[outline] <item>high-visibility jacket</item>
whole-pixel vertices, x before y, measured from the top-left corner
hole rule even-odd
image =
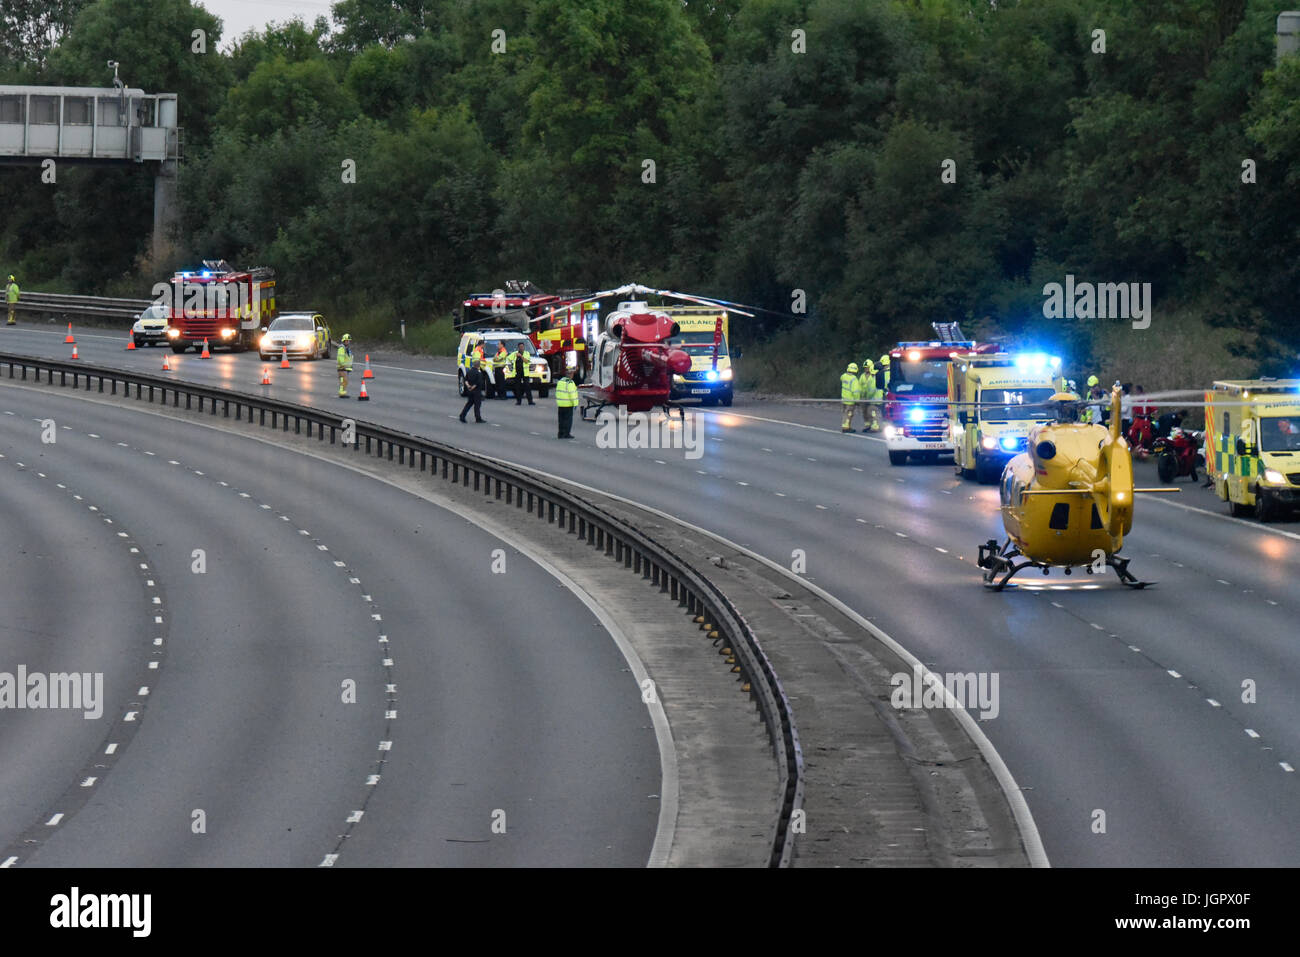
[[[564,408],[578,406],[578,389],[575,383],[566,375],[559,380],[556,385],[556,401],[557,407]]]
[[[19,301],[20,291],[18,284],[15,282],[11,282],[7,288],[7,303],[15,303]]]
[[[517,352],[509,356],[509,365],[516,378],[526,378],[531,376],[531,357],[525,352]]]
[[[353,355],[350,349],[345,345],[340,345],[338,349],[336,358],[339,370],[351,372],[353,364]]]
[[[504,369],[509,361],[510,354],[503,344],[498,350],[493,359],[492,364],[495,369]]]
[[[880,398],[880,393],[876,385],[876,378],[874,370],[869,370],[862,373],[859,377],[859,391],[861,399],[874,400]]]
[[[846,371],[841,377],[841,396],[842,402],[846,404],[856,402],[860,397],[860,389],[858,376]]]

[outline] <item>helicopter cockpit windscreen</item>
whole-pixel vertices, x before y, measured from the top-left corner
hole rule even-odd
[[[927,395],[946,395],[948,390],[948,370],[949,362],[946,358],[933,360],[897,361],[891,365],[888,392],[903,395],[920,394]]]
[[[1055,418],[1055,409],[1048,404],[1055,391],[1051,388],[1034,388],[1030,389],[986,389],[981,391],[979,400],[981,404],[979,416],[982,421],[1035,420],[1047,420]]]

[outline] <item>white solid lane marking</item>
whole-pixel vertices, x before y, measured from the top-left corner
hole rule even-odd
[[[378,749],[382,751],[387,751],[391,750],[392,745],[392,741],[380,741]]]
[[[84,788],[93,787],[97,779],[98,778],[91,776],[93,777],[88,777],[82,781],[80,786]]]
[[[1207,701],[1210,705],[1212,707],[1218,708],[1222,705],[1214,699],[1210,698],[1206,698]]]
[[[109,755],[114,754],[118,746],[117,743],[111,743],[106,746],[104,754]]]
[[[1172,677],[1177,678],[1182,678],[1181,674],[1176,671],[1172,669],[1167,669],[1167,673]]]
[[[1257,732],[1252,729],[1245,729],[1245,733],[1253,739],[1257,739],[1261,736]]]
[[[1289,763],[1285,762],[1279,762],[1280,767],[1285,771],[1289,773],[1293,773],[1294,769]]]
[[[5,862],[0,863],[0,869],[8,868],[18,861],[18,858],[15,856],[11,856],[4,861]]]
[[[61,812],[55,814],[46,822],[46,826],[57,826],[64,816],[65,815]]]

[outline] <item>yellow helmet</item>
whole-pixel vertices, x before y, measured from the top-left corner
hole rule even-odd
[[[847,371],[850,373],[859,373],[859,366],[855,363],[852,362],[848,364]]]
[[[1099,378],[1095,375],[1090,375],[1087,380],[1087,386],[1091,387],[1095,386],[1099,384]]]
[[[874,362],[870,359],[865,359],[863,365],[865,371],[870,372],[875,372]]]
[[[890,366],[890,359],[887,354],[881,356],[880,361],[881,366]]]

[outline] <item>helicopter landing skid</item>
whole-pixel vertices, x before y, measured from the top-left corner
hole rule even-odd
[[[616,414],[620,406],[613,403],[588,401],[579,410],[579,415],[583,421],[595,421],[601,411],[608,407],[614,409]],[[684,423],[684,407],[670,403],[665,403],[657,407],[670,419],[674,409],[678,412],[680,418]]]
[[[984,585],[992,590],[1001,591],[1013,576],[1025,568],[1039,568],[1046,574],[1052,565],[1027,559],[1017,562],[1013,560],[1024,556],[1009,540],[1001,545],[995,540],[991,539],[978,548],[977,566],[984,569]],[[1154,583],[1137,579],[1128,569],[1130,559],[1110,555],[1105,563],[1115,571],[1122,584],[1133,589],[1142,589]],[[1067,575],[1071,568],[1065,567]]]

